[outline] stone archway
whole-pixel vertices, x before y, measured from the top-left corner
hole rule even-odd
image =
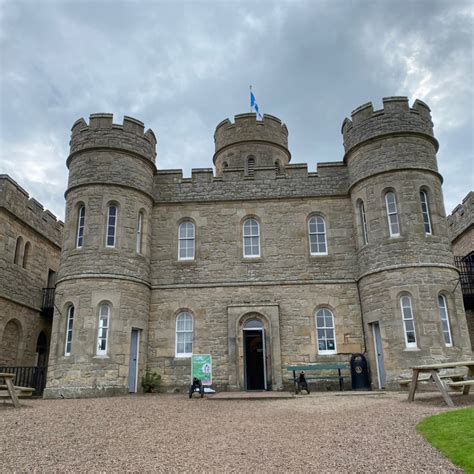
[[[6,324],[0,342],[0,364],[7,366],[13,366],[17,364],[19,357],[21,337],[22,332],[20,323],[16,320],[12,319]]]

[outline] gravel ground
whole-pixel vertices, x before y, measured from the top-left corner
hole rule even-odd
[[[321,472],[457,472],[456,468],[416,433],[415,424],[424,417],[447,410],[439,394],[421,393],[415,403],[407,403],[407,393],[387,393],[383,395],[359,395],[337,396],[333,393],[321,393],[284,400],[231,400],[189,399],[183,395],[148,395],[100,399],[62,400],[26,400],[22,409],[16,410],[0,403],[0,472],[121,472],[125,471],[276,472],[302,471]],[[474,394],[467,396],[453,395],[456,407],[474,405]]]

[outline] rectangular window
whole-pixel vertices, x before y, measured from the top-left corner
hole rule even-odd
[[[406,346],[408,348],[417,348],[416,339],[416,334],[413,315],[411,299],[410,297],[405,295],[400,298],[401,311],[404,327]]]
[[[78,213],[77,231],[76,248],[82,248],[83,246],[84,235],[85,213],[85,207],[81,206]]]
[[[178,234],[178,260],[194,260],[195,256],[195,226],[192,222],[188,221],[184,221],[179,225]]]
[[[246,219],[243,225],[243,234],[244,258],[255,258],[260,257],[260,245],[259,224],[257,220],[252,218],[248,218],[250,219]]]
[[[143,218],[143,214],[141,211],[138,215],[137,227],[136,244],[136,252],[140,254],[142,253],[142,236]]]
[[[432,233],[431,223],[430,218],[429,208],[427,195],[425,191],[420,191],[420,200],[423,218],[424,227],[426,236],[427,235],[431,235]]]
[[[318,352],[320,354],[336,354],[336,346],[335,331],[334,318],[332,312],[326,308],[322,308],[316,312],[316,326],[317,330]]]
[[[323,218],[319,216],[314,216],[309,219],[308,224],[308,230],[310,250],[310,255],[327,255],[327,244],[325,222]]]
[[[438,305],[442,328],[444,342],[447,347],[453,347],[448,311],[447,303],[446,299],[444,295],[438,295]]]
[[[70,306],[68,310],[67,322],[66,333],[65,356],[69,356],[71,354],[72,342],[73,331],[74,311],[74,306]]]
[[[368,242],[368,233],[366,217],[365,209],[364,204],[362,201],[360,204],[360,214],[362,229],[363,243],[365,246]]]
[[[98,338],[97,355],[106,355],[107,351],[107,346],[109,323],[109,317],[110,309],[108,304],[102,304],[100,307],[99,317]]]
[[[113,205],[108,207],[107,229],[106,246],[109,247],[115,247],[116,243],[116,236],[117,214],[117,207]]]
[[[400,230],[399,221],[396,202],[395,193],[391,192],[387,192],[385,196],[387,213],[389,228],[391,237],[396,237],[400,236]]]
[[[193,316],[189,313],[185,312],[178,315],[176,322],[176,357],[191,357],[193,349]]]

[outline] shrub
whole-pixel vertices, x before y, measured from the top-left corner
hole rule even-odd
[[[141,380],[141,384],[143,388],[145,393],[150,393],[157,389],[158,389],[161,384],[161,375],[155,372],[151,372],[147,371]]]

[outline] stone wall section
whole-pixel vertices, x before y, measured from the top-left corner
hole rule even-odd
[[[457,206],[448,217],[449,228],[453,246],[453,253],[457,256],[465,256],[474,251],[474,192],[471,191],[463,200],[462,203]]]

